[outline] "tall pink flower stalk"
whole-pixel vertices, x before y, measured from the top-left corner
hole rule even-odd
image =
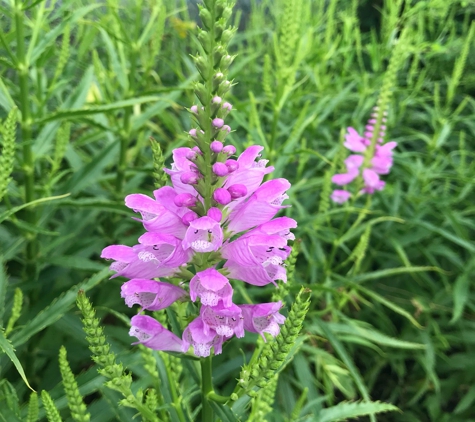
[[[393,150],[397,145],[395,141],[384,143],[386,117],[382,118],[382,123],[379,128],[380,132],[376,135],[374,132],[377,121],[377,109],[376,107],[365,128],[363,137],[353,127],[348,127],[345,137],[344,147],[353,153],[345,159],[346,173],[335,174],[332,178],[332,182],[340,186],[347,186],[354,182],[358,177],[362,177],[363,187],[359,193],[372,194],[376,191],[380,191],[385,187],[385,183],[379,176],[388,174],[393,164]],[[331,199],[335,202],[341,204],[349,200],[352,195],[350,191],[346,189],[335,189],[331,195]]]
[[[138,305],[141,310],[155,311],[163,309],[178,301],[189,301],[197,303],[195,319],[184,328],[181,339],[150,316],[142,315],[132,318],[130,334],[137,337],[138,341],[151,349],[187,352],[191,346],[196,356],[203,357],[221,353],[223,343],[235,336],[242,337],[245,331],[276,336],[285,318],[279,313],[282,302],[238,305],[233,302],[234,284],[243,282],[257,286],[275,285],[278,280],[286,282],[285,262],[291,251],[287,241],[295,239],[290,230],[298,226],[294,219],[286,217],[273,218],[283,209],[290,183],[282,178],[263,182],[265,176],[273,171],[261,157],[263,147],[255,145],[248,148],[235,159],[235,146],[225,144],[225,140],[231,129],[224,121],[233,106],[215,96],[211,101],[216,116],[212,119],[213,141],[206,143],[199,127],[189,131],[190,139],[197,144],[192,148],[184,147],[174,149],[172,168],[164,170],[170,176],[172,186],[165,186],[153,192],[153,198],[138,193],[125,197],[125,205],[138,214],[145,230],[135,246],[111,245],[103,250],[102,257],[114,261],[110,267],[116,275],[130,279],[123,284],[121,294],[128,306]],[[190,110],[198,122],[205,118],[203,108],[193,105]],[[164,282],[163,277],[173,278]]]

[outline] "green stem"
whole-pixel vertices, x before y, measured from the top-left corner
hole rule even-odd
[[[201,365],[201,371],[202,381],[201,385],[202,395],[202,415],[201,420],[204,422],[212,422],[214,419],[214,414],[213,410],[210,405],[209,400],[209,393],[213,392],[212,377],[212,357],[210,356],[205,358],[200,361]]]
[[[180,400],[178,396],[176,387],[175,380],[172,375],[169,365],[165,365],[167,376],[169,382],[171,395],[173,401],[172,405],[173,407],[176,411],[180,422],[186,422],[186,420]]]
[[[31,126],[32,122],[30,107],[28,72],[29,65],[27,62],[25,52],[25,41],[22,5],[21,0],[16,0],[14,10],[16,27],[17,49],[17,68],[19,76],[20,94],[21,127],[23,150],[23,163],[22,167],[25,179],[25,203],[31,202],[35,199],[34,186],[35,186],[34,173],[34,158],[31,146],[32,134]],[[27,262],[26,271],[28,277],[34,278],[36,273],[36,266],[35,259],[37,251],[36,238],[32,238],[27,242],[26,249]],[[25,210],[26,221],[30,224],[34,226],[36,221],[36,213],[34,208],[30,207]]]
[[[222,396],[218,394],[213,391],[212,391],[208,394],[207,398],[211,400],[218,403],[223,403],[223,404],[227,403],[230,399],[230,396]]]

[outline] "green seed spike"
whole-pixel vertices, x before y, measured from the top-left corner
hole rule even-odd
[[[47,391],[43,390],[41,393],[41,396],[43,404],[46,414],[46,416],[49,422],[62,422],[59,412],[54,403],[54,402],[50,396]]]
[[[162,150],[159,142],[152,138],[150,138],[153,158],[153,168],[154,186],[158,189],[166,185],[167,180],[167,176],[163,169],[165,166],[165,162]]]
[[[59,355],[59,365],[62,378],[63,384],[72,418],[78,422],[89,422],[90,416],[84,403],[81,395],[79,391],[78,386],[73,373],[69,365],[67,358],[67,352],[64,346],[62,346]]]
[[[131,388],[132,380],[131,374],[124,371],[122,363],[117,363],[115,354],[110,351],[110,344],[107,343],[103,328],[101,327],[99,319],[95,317],[95,310],[83,291],[78,291],[77,304],[83,316],[83,329],[86,334],[86,339],[89,344],[89,348],[93,354],[93,360],[101,367],[97,372],[110,379],[105,385],[109,388],[120,392],[126,398],[120,402],[124,405],[137,409],[145,420],[153,422],[159,422],[158,417],[137,397],[133,393]]]
[[[55,174],[60,168],[62,160],[63,160],[70,137],[70,123],[66,121],[58,130],[56,136],[55,148],[54,153],[50,175],[51,178]]]
[[[36,392],[32,392],[30,396],[28,407],[28,412],[26,420],[26,422],[35,422],[38,420],[39,412],[38,400],[38,396]]]
[[[12,180],[11,176],[14,167],[15,149],[15,134],[17,119],[17,108],[15,107],[9,113],[1,132],[2,137],[0,157],[0,202],[4,196],[5,196],[9,182]]]
[[[255,398],[252,399],[252,411],[250,416],[247,422],[260,422],[265,420],[266,415],[272,411],[275,398],[276,388],[277,390],[278,375],[275,375],[268,383],[265,388],[261,389]]]
[[[23,294],[21,290],[22,289],[16,288],[14,294],[13,305],[10,318],[7,324],[5,331],[5,336],[9,336],[7,335],[12,331],[14,326],[16,322],[19,318],[21,314],[22,307],[23,301]]]
[[[263,347],[258,359],[253,363],[243,368],[240,378],[240,387],[243,389],[236,394],[239,396],[246,393],[252,397],[256,396],[257,392],[252,390],[255,386],[262,388],[266,387],[271,379],[281,370],[288,359],[289,353],[297,338],[302,328],[304,319],[309,308],[310,302],[310,289],[302,288],[296,298],[278,336],[272,340],[268,339],[268,341]]]

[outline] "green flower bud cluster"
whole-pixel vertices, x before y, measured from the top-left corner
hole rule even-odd
[[[143,391],[139,390],[135,396],[131,390],[132,378],[131,374],[125,372],[122,364],[116,362],[116,357],[114,353],[110,351],[110,346],[107,342],[99,319],[95,317],[95,310],[83,291],[78,291],[77,304],[83,316],[83,326],[90,349],[93,354],[93,360],[102,368],[98,370],[100,374],[110,379],[105,385],[109,388],[120,392],[125,397],[120,403],[125,406],[132,407],[138,410],[145,421],[158,422],[158,418],[143,401],[144,397]]]
[[[244,369],[241,373],[241,380],[240,385],[246,390],[245,392],[252,397],[257,396],[257,391],[251,389],[255,386],[262,388],[266,387],[271,379],[281,370],[302,328],[304,319],[309,308],[310,302],[310,290],[302,288],[292,306],[288,316],[278,335],[273,341],[269,341],[264,345],[257,361]]]
[[[48,393],[48,392],[44,390],[41,392],[41,396],[46,415],[49,422],[62,422],[59,412],[56,407],[51,397]]]
[[[72,418],[76,421],[81,422],[89,422],[90,418],[90,414],[87,411],[86,405],[84,404],[83,399],[79,391],[78,386],[73,373],[69,365],[67,358],[67,351],[63,345],[60,350],[59,359],[59,365],[64,388],[71,413]]]
[[[17,118],[17,110],[15,106],[10,112],[1,130],[2,140],[1,145],[2,147],[0,157],[0,200],[3,198],[7,191],[7,187],[11,179],[11,175],[13,171],[15,154],[15,133]]]
[[[165,161],[162,150],[160,146],[159,142],[150,137],[153,160],[153,169],[154,185],[156,189],[158,189],[166,185],[168,179],[167,174],[163,170],[165,166]]]
[[[27,415],[26,422],[35,422],[38,420],[39,412],[38,396],[36,392],[32,392],[34,393],[31,393],[28,405],[28,411]]]

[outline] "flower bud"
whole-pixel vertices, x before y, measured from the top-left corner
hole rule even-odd
[[[224,128],[224,120],[220,118],[216,118],[214,119],[213,119],[212,123],[215,128]]]
[[[197,105],[193,105],[190,109],[191,112],[195,114],[198,114],[198,107]],[[224,105],[223,106],[224,108]]]
[[[213,196],[214,200],[219,204],[224,205],[226,205],[230,203],[232,198],[230,194],[226,189],[222,188],[218,188],[214,191]]]
[[[193,161],[196,159],[197,153],[195,151],[191,150],[192,151],[187,152],[186,157],[188,160]]]
[[[220,153],[223,148],[223,144],[219,141],[215,140],[211,142],[210,147],[211,151],[215,153]]]
[[[196,129],[192,129],[188,132],[190,136],[195,137],[196,137],[197,131]]]
[[[237,199],[243,197],[247,195],[247,188],[245,185],[241,184],[235,184],[233,185],[232,185],[227,189],[230,194],[232,199]]]
[[[180,177],[181,183],[193,185],[198,183],[199,175],[200,174],[191,171],[183,173]]]
[[[227,145],[223,148],[222,152],[223,152],[230,156],[236,153],[236,148],[232,145]]]
[[[222,125],[222,130],[228,132],[226,133],[230,133],[231,130],[230,126],[226,125],[225,125],[223,127]]]
[[[222,108],[227,110],[230,111],[232,110],[232,106],[229,102],[225,102],[224,104],[223,102]]]
[[[208,210],[207,216],[218,222],[220,222],[222,218],[222,213],[220,209],[215,207],[213,207]]]
[[[183,223],[188,226],[190,223],[198,218],[198,214],[193,211],[189,211],[183,215],[182,220]]]
[[[213,173],[220,177],[226,176],[229,172],[227,165],[221,162],[216,162],[212,167]]]
[[[196,154],[202,155],[202,153],[198,146],[194,146],[192,149],[193,153],[194,151],[195,153]]]
[[[231,173],[235,171],[239,168],[239,164],[236,160],[230,159],[226,161],[225,164],[227,167],[229,173]]]
[[[221,97],[217,96],[216,96],[212,99],[212,103],[215,104],[220,104],[222,101]]]
[[[197,198],[189,193],[180,193],[182,194],[178,194],[174,199],[174,202],[177,207],[191,207],[196,205]]]

